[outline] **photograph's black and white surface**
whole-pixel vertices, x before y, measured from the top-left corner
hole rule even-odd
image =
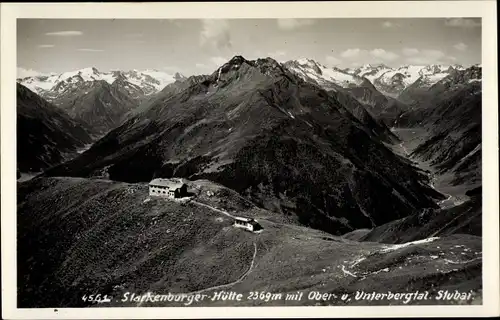
[[[482,191],[482,103],[481,18],[462,18],[182,19],[17,19],[17,304],[19,308],[284,306],[476,305],[483,304]]]

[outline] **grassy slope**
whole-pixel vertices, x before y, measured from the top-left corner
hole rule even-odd
[[[265,229],[261,234],[254,234],[232,227],[229,218],[205,207],[190,203],[184,204],[156,199],[145,201],[148,197],[146,185],[77,178],[36,178],[18,185],[18,262],[19,307],[79,307],[87,305],[81,300],[81,295],[95,293],[108,294],[119,299],[124,291],[143,293],[150,291],[164,294],[170,292],[190,292],[236,281],[250,270],[255,246],[257,249],[253,267],[242,281],[224,289],[245,293],[249,291],[294,292],[298,290],[344,293],[359,290],[387,292],[431,289],[432,285],[441,289],[481,290],[481,239],[475,236],[457,235],[422,244],[417,244],[387,252],[379,252],[390,245],[367,242],[362,243],[332,236],[320,231],[265,219],[267,212],[256,208],[233,192],[204,180],[190,183],[190,190],[199,195],[196,200],[242,216],[255,216]],[[266,302],[246,300],[242,302],[206,302],[210,305],[275,305],[292,304],[283,300]],[[317,302],[304,299],[293,304],[313,305]],[[352,301],[353,304],[367,304],[367,301]]]

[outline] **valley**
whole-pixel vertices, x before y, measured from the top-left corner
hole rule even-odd
[[[416,148],[428,138],[429,134],[425,128],[416,128],[393,128],[391,131],[401,138],[401,143],[392,147],[394,151],[407,158],[415,164],[415,166],[427,173],[430,178],[430,186],[442,194],[446,196],[446,199],[438,201],[438,205],[442,208],[449,208],[461,204],[469,198],[464,194],[467,192],[468,188],[460,185],[455,187],[451,182],[452,179],[449,174],[439,174],[428,161],[423,161],[410,156]]]

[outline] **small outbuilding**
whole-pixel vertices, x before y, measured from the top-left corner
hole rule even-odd
[[[263,229],[261,225],[254,219],[253,218],[235,217],[234,220],[234,226],[236,227],[245,229],[252,232],[255,232]]]
[[[149,184],[149,196],[158,196],[172,199],[177,198],[188,197],[187,186],[182,179],[169,179],[157,178],[152,180]]]

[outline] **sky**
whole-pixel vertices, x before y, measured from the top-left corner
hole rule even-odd
[[[313,19],[217,19],[213,20],[193,19],[162,20],[156,19],[17,19],[17,62],[18,72],[24,75],[58,73],[93,67],[103,72],[114,70],[135,70],[155,69],[169,73],[180,72],[185,75],[204,74],[211,73],[236,54],[249,59],[271,57],[280,62],[300,58],[311,58],[327,66],[346,68],[358,67],[364,64],[384,64],[393,67],[409,64],[459,64],[467,66],[481,62],[481,18],[405,18],[399,19],[367,18]]]

